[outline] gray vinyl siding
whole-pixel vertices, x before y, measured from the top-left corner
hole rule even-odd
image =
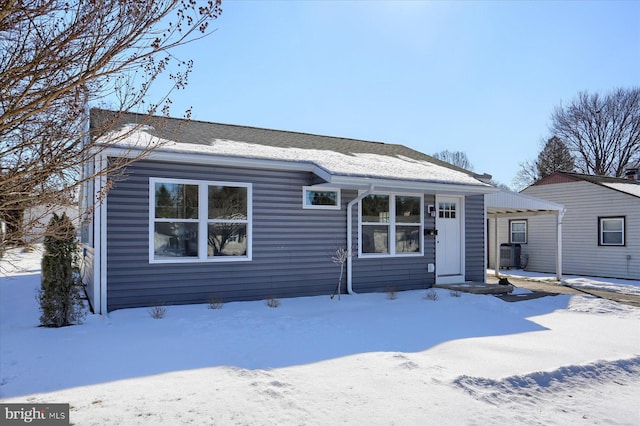
[[[82,281],[86,295],[90,304],[90,308],[95,312],[95,305],[93,297],[96,283],[94,283],[94,248],[82,243],[81,247],[82,253],[80,268]]]
[[[401,290],[424,289],[432,287],[435,282],[435,273],[427,273],[428,263],[435,263],[435,238],[431,236],[424,236],[424,256],[401,256],[377,258],[360,258],[354,257],[353,264],[353,288],[355,292],[382,292],[392,290],[403,291]],[[435,229],[435,218],[428,215],[427,210],[428,205],[435,205],[435,195],[424,194],[425,229]],[[356,204],[353,209],[354,231],[353,241],[357,242],[358,217]],[[353,199],[356,193],[348,198]]]
[[[465,270],[465,280],[483,282],[485,277],[485,261],[484,208],[484,195],[477,195],[473,196],[467,196],[465,199]]]
[[[524,192],[529,195],[564,204],[566,211],[564,215],[562,233],[563,273],[567,274],[640,279],[640,198],[588,182],[581,181],[556,184],[540,185],[527,188]],[[598,216],[624,216],[626,228],[626,246],[598,246]],[[531,265],[530,270],[549,271],[549,263],[542,265]],[[535,256],[546,256],[543,250],[531,251],[532,262]],[[548,226],[539,232],[554,233],[553,227]],[[552,240],[551,234],[547,239]]]
[[[357,195],[355,191],[342,190],[342,208],[338,210],[315,210],[302,208],[302,186],[317,183],[314,175],[306,172],[259,170],[161,162],[144,160],[127,167],[125,175],[114,183],[107,200],[107,310],[165,303],[169,304],[206,303],[212,296],[227,301],[251,300],[329,294],[335,290],[341,269],[329,259],[335,248],[346,246],[346,204]],[[237,262],[149,264],[149,177],[247,183],[253,184],[253,246],[252,260]],[[353,259],[354,290],[362,292],[381,291],[392,287],[399,290],[430,287],[433,283],[433,274],[427,273],[427,264],[434,261],[434,242],[425,237],[425,256],[407,258]],[[354,212],[354,244],[357,243],[357,205]],[[426,196],[425,201],[433,204],[433,196]],[[346,270],[343,279],[343,293],[346,285]]]

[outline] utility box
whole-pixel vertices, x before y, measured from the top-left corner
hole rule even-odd
[[[512,269],[510,268],[521,269],[521,245],[513,243],[504,243],[500,245],[500,268]]]

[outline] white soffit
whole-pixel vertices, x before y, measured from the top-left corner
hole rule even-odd
[[[485,206],[487,213],[491,215],[524,213],[529,214],[554,213],[564,211],[564,205],[519,193],[503,190],[497,192],[485,195]]]

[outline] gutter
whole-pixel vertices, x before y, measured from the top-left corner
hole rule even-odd
[[[371,184],[368,189],[368,190],[360,194],[355,198],[348,203],[347,208],[347,248],[348,252],[347,263],[347,293],[351,295],[356,294],[353,289],[352,274],[353,237],[352,232],[353,224],[352,209],[355,204],[359,202],[364,198],[372,193],[375,185]]]

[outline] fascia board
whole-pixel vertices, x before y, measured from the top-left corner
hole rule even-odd
[[[331,176],[329,183],[334,185],[356,189],[367,189],[373,184],[378,191],[406,191],[447,195],[471,195],[492,193],[499,190],[492,186],[462,184],[427,182],[403,180],[385,179],[344,176]]]

